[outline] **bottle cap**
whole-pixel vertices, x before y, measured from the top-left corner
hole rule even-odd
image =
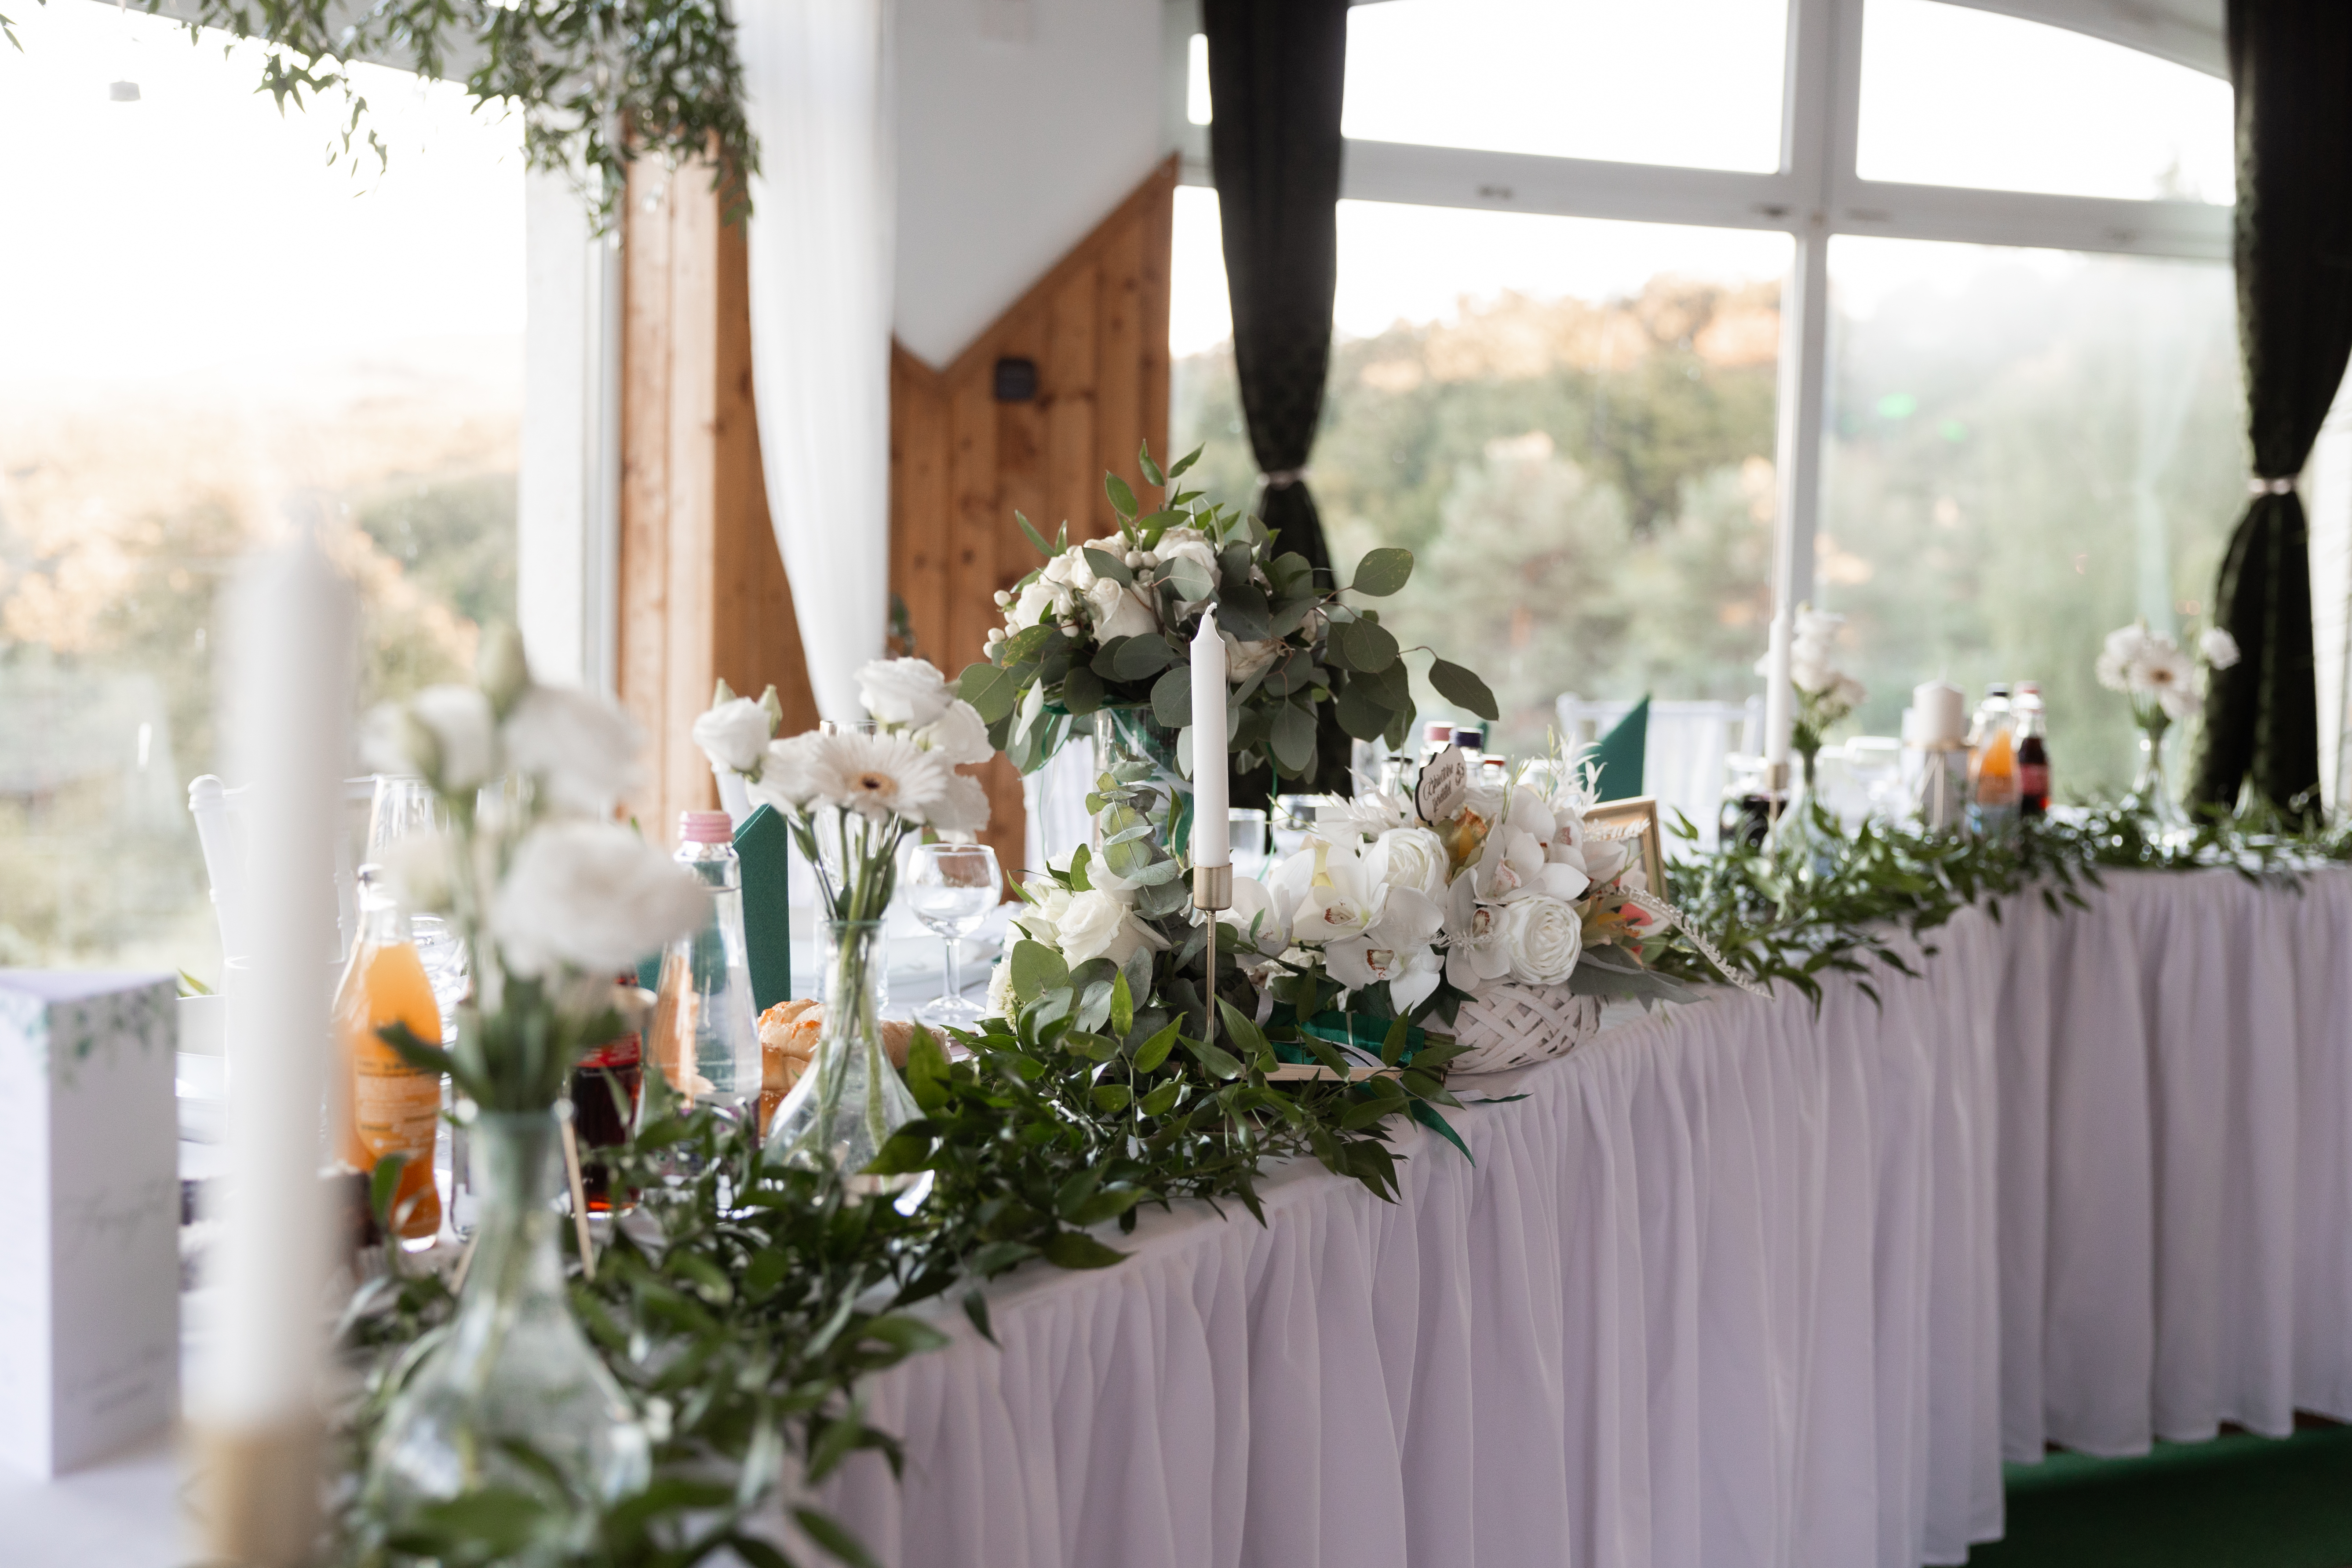
[[[1484,729],[1477,726],[1454,726],[1451,731],[1451,743],[1455,746],[1475,749],[1483,749]]]
[[[2011,687],[2007,682],[1992,682],[1987,684],[1986,690],[1987,698],[2006,697],[2010,694]]]
[[[687,811],[680,814],[679,839],[682,843],[721,844],[732,843],[733,830],[731,817],[725,811]]]
[[[2041,685],[2036,681],[2021,681],[2015,684],[2014,691],[2021,696],[2030,694],[2038,696],[2041,692]]]
[[[1424,723],[1424,741],[1431,745],[1444,745],[1450,742],[1452,728],[1449,721],[1431,721]]]

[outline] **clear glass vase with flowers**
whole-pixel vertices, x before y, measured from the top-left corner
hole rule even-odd
[[[869,662],[857,676],[868,723],[831,726],[769,743],[748,794],[754,804],[767,804],[784,816],[803,854],[814,868],[826,922],[819,969],[824,1016],[814,1058],[776,1111],[764,1142],[769,1159],[837,1173],[856,1190],[895,1194],[902,1204],[919,1202],[927,1175],[873,1176],[866,1172],[896,1129],[920,1114],[884,1051],[882,1028],[883,921],[895,891],[899,849],[926,830],[945,838],[969,837],[988,825],[989,805],[980,780],[957,770],[992,756],[985,723],[935,668],[919,658]]]
[[[694,879],[613,816],[619,798],[637,783],[640,736],[609,699],[532,681],[515,633],[497,627],[485,636],[477,685],[436,685],[372,714],[364,736],[371,766],[423,778],[438,799],[444,827],[402,838],[387,869],[412,909],[445,917],[469,951],[474,990],[456,1006],[456,1042],[444,1050],[394,1026],[384,1037],[414,1063],[446,1073],[473,1107],[476,1173],[483,1180],[479,1225],[453,1321],[422,1358],[402,1363],[368,1458],[364,1495],[390,1528],[464,1496],[523,1490],[576,1523],[577,1547],[586,1548],[595,1509],[641,1489],[649,1479],[648,1436],[571,1314],[553,1198],[561,1182],[559,1105],[583,1047],[616,1032],[613,977],[702,919],[709,896]]]
[[[2127,696],[2139,733],[2139,759],[2135,779],[2123,805],[2149,819],[2165,835],[2187,833],[2188,817],[2170,784],[2166,764],[2166,741],[2173,724],[2198,712],[2202,703],[2200,670],[2227,670],[2239,661],[2240,649],[2230,631],[2218,626],[2208,629],[2198,640],[2194,657],[2167,634],[2152,630],[2143,619],[2107,634],[2094,669],[2100,685]]]

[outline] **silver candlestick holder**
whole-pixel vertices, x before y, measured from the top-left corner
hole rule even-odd
[[[1215,978],[1217,952],[1216,914],[1231,906],[1233,878],[1232,866],[1194,867],[1192,905],[1208,915],[1204,959],[1204,1010],[1207,1015],[1204,1041],[1213,1045],[1217,1029],[1217,1002]]]

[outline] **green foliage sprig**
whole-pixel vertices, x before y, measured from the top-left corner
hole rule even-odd
[[[1911,973],[1898,934],[1921,939],[1969,905],[1980,903],[1998,920],[2004,900],[2034,896],[2053,910],[2084,905],[2084,889],[2099,885],[2102,871],[2232,869],[2251,879],[2289,883],[2305,868],[2352,862],[2352,824],[2298,826],[2284,814],[2207,815],[2189,836],[2168,835],[2135,805],[2095,804],[2022,821],[2004,838],[1935,834],[1906,823],[1869,821],[1850,831],[1817,804],[1802,842],[1782,846],[1727,845],[1713,854],[1669,863],[1670,897],[1718,946],[1728,963],[1759,982],[1785,981],[1819,1005],[1825,975],[1850,973],[1874,998],[1870,974],[1881,965]],[[1696,984],[1713,978],[1705,959],[1677,939],[1654,961],[1656,968]],[[1685,821],[1676,830],[1687,840],[1696,832]]]
[[[336,155],[348,158],[364,151],[386,166],[391,151],[369,122],[367,99],[349,68],[364,60],[461,82],[478,106],[509,105],[523,114],[525,157],[531,167],[572,176],[590,203],[602,230],[613,223],[630,163],[648,153],[677,163],[716,154],[714,186],[730,192],[730,220],[749,212],[748,180],[759,168],[759,145],[747,120],[734,20],[723,0],[381,0],[362,6],[339,0],[171,0],[170,9],[195,37],[200,27],[217,28],[268,44],[260,85],[283,108],[316,98],[340,103],[343,116]],[[141,0],[150,14],[163,14],[167,0]],[[12,26],[0,16],[0,33],[22,48]]]

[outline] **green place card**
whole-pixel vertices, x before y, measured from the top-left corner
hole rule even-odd
[[[792,845],[786,819],[764,804],[753,811],[737,829],[733,840],[740,862],[747,956],[755,1007],[761,1012],[792,996],[789,870]]]

